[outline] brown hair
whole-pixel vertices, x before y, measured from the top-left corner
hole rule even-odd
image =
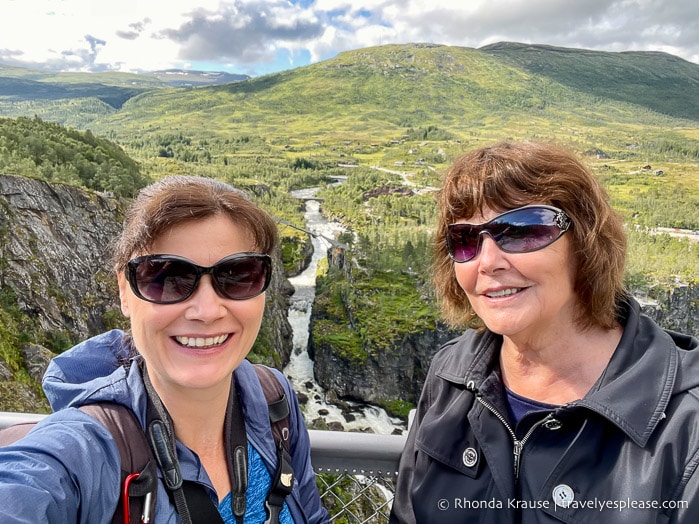
[[[241,191],[225,183],[202,177],[174,175],[165,178],[141,190],[126,212],[122,232],[116,241],[113,260],[113,266],[116,272],[122,272],[131,258],[146,253],[155,240],[175,226],[180,224],[221,214],[225,215],[248,231],[254,243],[255,249],[262,253],[272,254],[278,243],[278,235],[275,222],[267,213],[256,205]]]
[[[446,232],[448,224],[480,214],[486,209],[503,211],[530,204],[552,205],[565,211],[573,222],[568,232],[575,269],[574,289],[578,297],[578,309],[575,321],[583,329],[595,326],[610,328],[616,323],[616,302],[624,297],[623,278],[626,256],[626,240],[621,217],[612,209],[606,192],[594,175],[573,153],[555,144],[528,142],[503,142],[465,153],[456,159],[446,174],[438,197],[439,215],[434,246],[433,281],[446,319],[452,326],[468,326],[480,329],[484,327],[455,278],[453,261],[449,256],[446,244]]]

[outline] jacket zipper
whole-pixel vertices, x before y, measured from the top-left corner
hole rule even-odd
[[[524,446],[536,429],[545,423],[550,419],[553,418],[553,414],[549,413],[546,417],[534,424],[527,432],[522,439],[518,439],[514,431],[506,419],[490,403],[483,399],[480,393],[476,393],[476,399],[497,418],[501,421],[509,433],[513,441],[514,467],[514,475],[515,481],[518,481],[520,470],[521,454]]]

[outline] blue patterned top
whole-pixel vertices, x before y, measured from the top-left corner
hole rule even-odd
[[[246,494],[246,511],[244,517],[244,524],[261,524],[265,522],[266,516],[264,505],[266,497],[271,485],[271,477],[262,459],[256,450],[248,443],[247,447],[248,453],[248,488]],[[225,524],[237,524],[231,508],[231,493],[229,492],[219,505],[218,510]],[[279,518],[281,524],[295,524],[285,502]]]

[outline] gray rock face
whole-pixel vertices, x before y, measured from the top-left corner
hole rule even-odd
[[[314,358],[314,369],[317,381],[327,390],[334,392],[339,398],[349,398],[363,402],[378,404],[397,399],[416,403],[432,358],[440,346],[459,334],[440,326],[437,329],[407,336],[401,341],[396,342],[397,351],[391,353],[383,352],[375,357],[371,356],[360,366],[348,361],[337,354],[332,347],[317,344],[312,338]]]
[[[27,344],[21,348],[21,354],[24,360],[25,367],[32,379],[38,383],[40,383],[51,359],[54,355],[51,351],[42,346],[35,344]]]
[[[0,180],[0,286],[13,289],[20,310],[34,318],[44,331],[67,331],[82,339],[105,329],[104,314],[116,308],[116,284],[109,267],[110,244],[120,228],[120,217],[124,204],[110,196],[86,192],[78,188],[16,176],[1,175]]]
[[[653,287],[646,293],[636,295],[641,303],[642,311],[664,328],[692,335],[699,337],[699,286],[679,283],[673,288],[657,286]]]

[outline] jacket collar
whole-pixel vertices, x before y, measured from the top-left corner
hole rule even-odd
[[[595,384],[584,398],[572,404],[588,408],[600,414],[616,425],[640,446],[644,446],[659,422],[663,419],[673,391],[678,369],[678,352],[672,337],[647,317],[640,314],[640,307],[637,302],[632,300],[625,304],[621,321],[625,322],[623,335],[607,367]]]
[[[635,300],[629,299],[621,308],[620,320],[624,326],[623,335],[607,367],[598,380],[584,398],[565,405],[566,409],[584,408],[597,413],[618,427],[640,446],[644,446],[663,417],[673,392],[678,373],[679,357],[676,343],[671,334],[660,328],[650,319],[640,313],[640,307]],[[499,380],[499,366],[498,357],[503,338],[489,331],[480,334],[470,330],[449,344],[459,346],[445,357],[436,371],[438,377],[453,383],[481,390],[484,386],[492,393],[493,375]]]

